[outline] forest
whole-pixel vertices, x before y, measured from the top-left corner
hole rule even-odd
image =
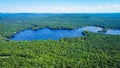
[[[31,14],[24,13],[18,14],[4,14],[0,13],[0,68],[120,68],[120,35],[111,35],[94,33],[86,31],[82,33],[86,36],[79,37],[67,38],[63,38],[59,40],[37,40],[27,41],[29,40],[23,41],[17,41],[9,40],[9,38],[13,36],[18,32],[27,29],[35,30],[41,28],[46,27],[56,29],[75,29],[80,27],[89,26],[97,26],[102,27],[106,30],[107,29],[120,29],[120,13],[106,14]]]

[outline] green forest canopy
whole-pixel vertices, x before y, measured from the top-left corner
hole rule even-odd
[[[69,38],[65,38],[58,40],[49,40],[41,41],[43,40],[33,41],[12,41],[6,38],[12,36],[17,32],[26,29],[30,28],[32,29],[36,29],[44,27],[57,28],[66,28],[73,29],[90,25],[97,26],[101,26],[105,28],[106,29],[112,28],[115,29],[120,29],[120,19],[119,17],[115,17],[97,16],[90,15],[74,14],[65,14],[61,15],[57,14],[51,15],[53,14],[47,15],[43,15],[41,18],[41,15],[24,15],[23,13],[23,17],[20,13],[20,15],[13,14],[12,16],[11,14],[5,15],[0,14],[0,68],[120,68],[120,36],[118,35],[105,35],[94,33],[88,32],[84,32],[85,36],[81,37]]]

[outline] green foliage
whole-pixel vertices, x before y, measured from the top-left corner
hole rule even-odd
[[[45,41],[14,41],[4,42],[6,41],[0,42],[0,64],[2,68],[11,67],[11,68],[15,68],[19,67],[20,68],[24,67],[33,68],[70,68],[119,68],[120,58],[120,36],[104,35],[103,35],[87,32],[84,33],[88,36],[82,37],[66,39],[68,38],[65,38],[58,41],[47,40]]]
[[[87,26],[100,26],[105,28],[106,29],[110,29],[108,28],[115,29],[120,29],[120,15],[119,13],[117,14],[108,14],[109,16],[105,17],[101,14],[0,14],[0,35],[4,37],[10,37],[12,36],[19,31],[27,29],[32,29],[34,30],[40,28],[46,27],[58,29],[62,29],[64,28],[69,29],[73,29],[82,27]],[[111,16],[115,16],[113,15],[118,15],[118,17],[111,17]],[[107,15],[107,14],[103,14],[106,15]]]
[[[36,29],[44,27],[55,28],[59,29],[64,28],[69,29],[73,29],[90,25],[95,26],[101,26],[106,28],[104,29],[111,28],[116,29],[120,29],[120,19],[118,16],[117,18],[96,16],[89,14],[57,14],[59,15],[55,14],[51,15],[51,14],[41,16],[32,14],[32,15],[27,14],[29,15],[20,14],[20,16],[16,14],[11,15],[7,14],[9,15],[0,14],[0,68],[120,68],[120,36],[118,35],[105,35],[88,32],[84,32],[85,36],[83,37],[69,38],[65,38],[58,40],[49,40],[41,41],[43,40],[33,41],[12,41],[5,38],[13,36],[16,32],[27,29]]]

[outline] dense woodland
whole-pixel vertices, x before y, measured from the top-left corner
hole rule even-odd
[[[12,36],[19,31],[27,29],[32,29],[34,30],[40,28],[47,27],[57,29],[74,29],[90,25],[93,26],[100,26],[104,28],[105,29],[109,29],[111,28],[116,29],[120,29],[120,14],[118,13],[116,14],[0,14],[0,68],[120,68],[120,35],[106,35],[88,32],[83,32],[85,36],[81,37],[68,38],[64,38],[59,40],[40,40],[34,41],[36,40],[30,41],[14,41],[7,39]]]
[[[102,27],[106,29],[120,29],[120,13],[106,14],[30,14],[22,13],[20,14],[0,14],[0,35],[2,35],[4,37],[8,37],[13,36],[16,32],[27,29],[34,29],[32,30],[36,29],[46,27],[58,29],[72,29],[88,26],[98,26]]]

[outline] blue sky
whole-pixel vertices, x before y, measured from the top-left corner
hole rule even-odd
[[[5,12],[10,13],[22,13],[26,12],[31,13],[99,13],[114,12],[120,12],[120,0],[0,0],[0,12],[7,13]]]

